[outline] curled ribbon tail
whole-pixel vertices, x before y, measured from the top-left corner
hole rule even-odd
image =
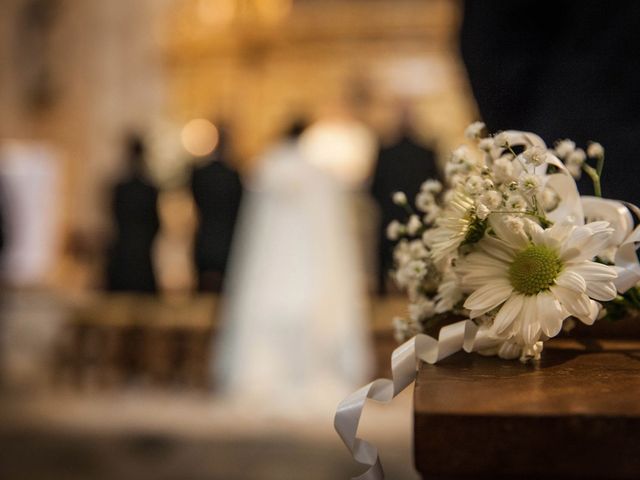
[[[377,379],[351,394],[339,403],[334,419],[334,427],[356,461],[369,467],[362,475],[353,478],[353,480],[384,480],[384,475],[377,448],[369,442],[357,437],[357,431],[362,413],[367,399],[387,403],[400,393],[415,380],[418,360],[433,364],[463,349],[468,352],[484,348],[488,342],[495,342],[478,334],[480,328],[470,320],[464,320],[441,328],[438,339],[422,334],[418,334],[395,349],[391,357],[392,380],[386,379]]]

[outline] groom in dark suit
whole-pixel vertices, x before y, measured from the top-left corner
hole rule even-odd
[[[400,220],[406,215],[403,209],[392,202],[392,194],[397,191],[404,191],[408,199],[411,204],[420,190],[421,184],[428,179],[440,179],[434,152],[415,138],[407,112],[404,112],[399,137],[393,144],[380,148],[371,187],[371,194],[379,207],[380,215],[380,221],[378,231],[377,294],[386,295],[388,274],[393,266],[393,248],[395,243],[387,238],[386,233],[387,225],[394,219]]]

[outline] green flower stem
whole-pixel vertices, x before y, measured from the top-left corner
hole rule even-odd
[[[406,202],[401,205],[401,206],[409,216],[410,216],[416,213],[415,212],[408,202]]]
[[[595,169],[586,163],[583,164],[583,169],[591,179],[593,183],[595,196],[602,197],[600,178],[600,174],[602,170],[604,161],[603,157],[598,159],[597,169]]]
[[[604,155],[597,157],[596,171],[600,179],[602,177],[602,173],[604,165],[604,159],[605,161]]]

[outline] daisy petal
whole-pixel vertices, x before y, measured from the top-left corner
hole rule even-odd
[[[569,268],[583,277],[588,284],[593,281],[607,281],[612,280],[617,277],[617,272],[612,267],[591,261],[587,261],[572,265]]]
[[[589,300],[589,311],[587,315],[575,315],[579,320],[588,325],[592,325],[597,318],[600,311],[601,305],[596,302],[592,300]]]
[[[585,281],[583,277],[578,274],[570,269],[567,269],[560,273],[560,274],[556,280],[556,284],[563,287],[568,288],[575,291],[579,293],[585,292],[587,286]]]
[[[508,244],[497,238],[489,236],[485,236],[483,240],[477,245],[488,254],[500,260],[507,262],[511,262],[515,256],[515,252]]]
[[[521,311],[524,301],[524,296],[519,294],[512,294],[507,300],[497,314],[493,323],[492,328],[493,333],[500,335],[502,333],[510,326],[513,321]]]
[[[586,292],[588,296],[596,300],[603,301],[610,301],[614,299],[617,295],[617,290],[615,286],[612,282],[598,282],[594,281],[587,284]]]
[[[516,233],[506,226],[501,215],[491,215],[489,218],[489,222],[494,231],[499,238],[512,245],[519,248],[527,248],[529,241],[523,230],[521,233]]]
[[[567,312],[563,310],[557,299],[549,292],[543,292],[537,296],[537,303],[538,315],[541,327],[543,333],[550,338],[555,337],[561,329],[563,320],[568,316]]]
[[[524,304],[521,312],[522,320],[521,331],[524,343],[527,345],[534,345],[538,340],[541,332],[540,325],[538,318],[537,300],[536,296],[527,296],[524,300]]]
[[[477,313],[470,318],[474,318],[498,306],[506,300],[513,291],[513,287],[505,280],[504,281],[488,284],[474,291],[467,299],[464,304],[465,308],[472,310],[472,314]]]
[[[577,317],[581,317],[589,316],[591,310],[590,299],[585,294],[557,285],[550,287],[551,291],[565,309],[572,315]]]

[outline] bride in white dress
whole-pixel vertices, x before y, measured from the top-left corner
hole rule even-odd
[[[368,380],[372,363],[368,330],[365,319],[362,271],[359,264],[360,259],[352,233],[346,196],[336,180],[304,160],[296,141],[290,140],[275,147],[263,158],[259,171],[249,186],[249,192],[242,208],[231,259],[231,266],[221,320],[222,324],[214,363],[218,391],[232,401],[251,404],[252,408],[289,414],[298,407],[300,411],[331,411],[342,397]]]

